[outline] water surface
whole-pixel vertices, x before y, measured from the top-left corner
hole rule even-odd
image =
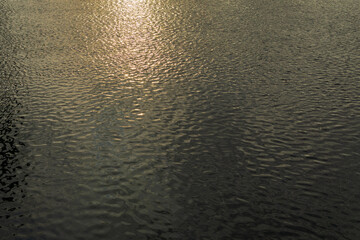
[[[331,1],[239,0],[95,0],[0,0],[0,201],[0,239],[283,239],[357,239],[360,235],[360,150],[360,43],[360,3],[356,0]]]

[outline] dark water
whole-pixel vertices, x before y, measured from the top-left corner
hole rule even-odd
[[[251,0],[26,0],[0,0],[0,213],[0,239],[87,239],[360,239],[360,2],[356,0]]]

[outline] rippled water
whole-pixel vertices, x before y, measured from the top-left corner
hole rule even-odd
[[[0,239],[273,239],[360,239],[360,29],[359,0],[269,0],[178,0],[0,0],[0,199]]]

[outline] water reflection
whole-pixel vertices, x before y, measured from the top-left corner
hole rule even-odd
[[[17,96],[19,88],[23,83],[23,74],[16,59],[18,51],[17,47],[12,44],[12,35],[9,29],[9,20],[8,16],[11,12],[3,5],[4,14],[1,18],[0,34],[2,37],[0,41],[0,50],[2,58],[0,65],[0,201],[0,232],[2,232],[2,237],[6,238],[17,231],[17,228],[22,225],[24,211],[21,211],[23,199],[26,195],[26,179],[28,166],[19,155],[19,151],[23,148],[24,143],[18,137],[20,127],[22,123],[21,111],[22,106]]]
[[[16,61],[10,61],[12,55],[5,48],[1,50],[9,60],[4,66],[25,73],[27,96],[17,91],[7,91],[2,104],[4,115],[2,135],[6,173],[11,173],[10,182],[3,178],[1,183],[23,191],[25,177],[17,166],[31,161],[31,170],[26,178],[26,197],[21,203],[13,199],[29,217],[22,219],[23,227],[7,230],[21,239],[230,239],[328,238],[357,235],[358,230],[355,226],[358,209],[355,181],[358,177],[356,161],[359,123],[357,119],[359,83],[354,77],[358,72],[356,57],[350,50],[356,36],[356,28],[351,25],[358,17],[344,13],[352,11],[348,2],[338,9],[332,6],[313,8],[312,3],[276,1],[269,7],[261,1],[107,1],[17,1],[9,3],[16,11],[10,12],[9,31],[0,34],[14,40],[6,43],[14,48],[20,45],[25,55],[17,55]],[[340,30],[346,25],[349,38],[330,34],[335,29]],[[14,87],[15,75],[10,75],[7,87]],[[4,210],[11,219],[17,214]],[[331,13],[342,15],[337,22]],[[27,147],[21,148],[20,138]],[[13,67],[21,62],[21,68]]]
[[[19,150],[19,146],[24,144],[17,139],[19,129],[18,129],[17,125],[22,123],[18,121],[17,112],[20,104],[16,99],[2,95],[1,97],[0,116],[0,145],[1,149],[0,158],[1,165],[0,184],[1,184],[0,191],[3,203],[2,205],[1,218],[9,218],[10,216],[14,217],[14,214],[9,213],[21,207],[17,203],[21,203],[21,198],[25,197],[24,187],[26,174],[25,175],[24,166],[17,156]]]

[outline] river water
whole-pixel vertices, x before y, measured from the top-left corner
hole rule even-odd
[[[137,0],[0,0],[0,228],[0,239],[67,239],[137,239],[360,239],[360,4],[358,0]]]

